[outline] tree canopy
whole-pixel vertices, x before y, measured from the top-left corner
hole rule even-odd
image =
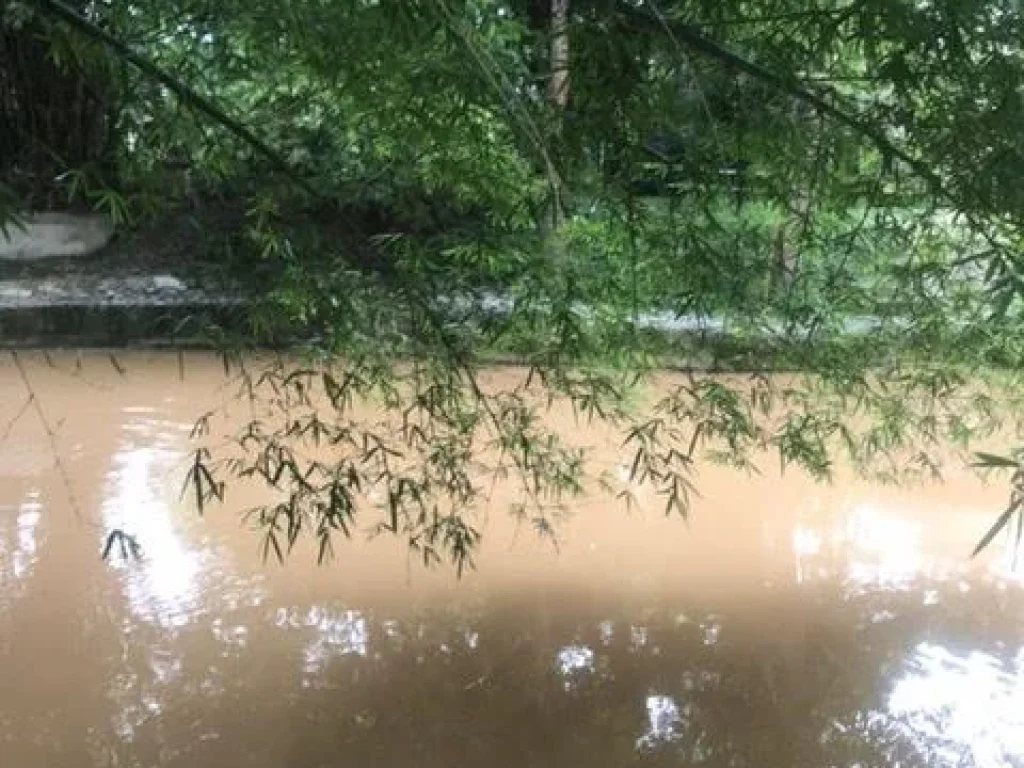
[[[294,0],[0,1],[0,219],[26,208],[77,204],[106,210],[125,232],[173,217],[200,221],[207,258],[247,281],[253,296],[248,333],[230,349],[288,342],[303,360],[237,368],[244,389],[264,410],[226,449],[198,448],[188,482],[200,505],[223,496],[225,477],[254,479],[276,489],[275,501],[253,512],[277,555],[308,532],[328,555],[332,538],[372,514],[380,529],[405,537],[428,561],[448,556],[462,569],[478,536],[474,515],[495,476],[519,478],[523,502],[515,511],[543,532],[552,529],[552,511],[585,486],[586,451],[545,428],[544,409],[559,400],[620,430],[632,471],[613,494],[647,484],[685,515],[696,462],[705,457],[749,469],[767,453],[826,478],[840,459],[893,479],[937,472],[940,445],[971,449],[1018,423],[1020,392],[1024,144],[1024,15],[1016,2],[969,0]],[[497,392],[480,382],[480,370],[501,360],[523,365],[522,386]],[[687,370],[640,410],[632,396],[666,367]],[[980,455],[981,465],[1015,469],[1016,453]],[[361,416],[364,400],[388,406],[383,422]],[[993,534],[1018,514],[1017,490]],[[211,415],[196,430],[217,429]]]

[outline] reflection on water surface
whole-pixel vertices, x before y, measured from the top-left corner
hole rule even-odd
[[[320,569],[299,555],[285,568],[259,561],[256,539],[226,510],[199,517],[178,499],[191,417],[224,397],[220,365],[196,356],[181,382],[175,358],[153,354],[126,359],[123,378],[103,360],[85,360],[90,384],[41,363],[28,366],[74,484],[77,514],[50,459],[46,435],[30,417],[19,418],[0,456],[0,766],[436,766],[702,765],[717,766],[1024,766],[1024,595],[1011,558],[1002,551],[973,563],[965,555],[1002,500],[1002,490],[959,476],[943,487],[901,492],[846,483],[823,489],[796,477],[748,480],[711,468],[700,477],[702,495],[691,526],[662,518],[659,508],[628,515],[617,506],[588,503],[564,526],[560,552],[513,529],[492,513],[479,571],[457,585],[448,573],[424,573],[390,541],[340,544],[336,563]],[[118,527],[136,536],[143,560],[101,562],[97,554],[105,533]],[[0,423],[7,423],[25,400],[15,371],[0,364]],[[609,445],[608,467],[621,462]]]

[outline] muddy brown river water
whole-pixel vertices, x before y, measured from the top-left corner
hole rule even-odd
[[[953,472],[944,485],[899,490],[846,481],[825,488],[797,475],[750,478],[717,468],[702,469],[692,521],[666,518],[655,504],[628,512],[613,501],[587,500],[561,528],[560,548],[516,528],[494,507],[476,569],[459,583],[448,570],[424,571],[394,540],[339,542],[337,560],[319,568],[312,557],[294,556],[284,567],[260,560],[256,538],[229,509],[200,516],[178,497],[192,419],[225,394],[223,370],[215,359],[190,354],[184,379],[174,355],[147,353],[122,357],[123,376],[101,355],[86,356],[80,373],[65,355],[54,369],[36,355],[21,358],[53,435],[48,435],[11,359],[0,366],[0,768],[118,767],[257,768],[492,766],[540,767],[662,765],[753,766],[1024,766],[1024,586],[1003,546],[972,562],[968,552],[1005,500],[1005,487]],[[144,548],[141,562],[100,559],[103,538],[113,527],[130,531]]]

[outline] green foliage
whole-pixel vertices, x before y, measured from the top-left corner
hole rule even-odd
[[[663,494],[669,511],[687,511],[695,463],[703,456],[751,470],[766,451],[826,479],[840,454],[890,479],[937,473],[935,454],[948,441],[962,450],[1018,417],[1023,202],[1020,195],[1024,14],[1008,2],[647,2],[572,0],[569,30],[571,99],[563,110],[544,97],[553,35],[547,5],[517,0],[312,0],[61,4],[1,2],[6,49],[48,53],[0,96],[0,137],[47,146],[61,173],[3,166],[5,190],[50,185],[73,201],[105,210],[120,224],[144,226],[180,210],[222,213],[227,225],[209,236],[210,255],[246,278],[255,294],[249,342],[297,340],[315,367],[246,377],[249,392],[276,408],[277,425],[247,432],[233,461],[216,465],[235,478],[260,478],[284,499],[254,512],[270,554],[281,556],[307,531],[327,556],[331,532],[351,533],[360,509],[377,507],[380,531],[403,535],[428,563],[447,555],[461,569],[479,536],[471,515],[497,467],[519,476],[525,498],[519,510],[542,532],[553,529],[552,507],[583,487],[584,458],[551,435],[524,392],[484,393],[476,383],[481,365],[505,355],[529,367],[544,395],[621,429],[633,451],[631,477]],[[102,93],[104,140],[86,137],[92,153],[57,151],[54,131],[13,121],[15,107],[54,117],[52,94],[27,87],[54,73]],[[665,364],[754,370],[742,385],[695,374],[643,414],[626,408],[626,394]],[[349,398],[381,401],[411,423],[370,426],[351,415]],[[190,479],[201,505],[224,496],[210,457],[200,451]],[[329,459],[302,459],[293,445],[311,440],[341,452]],[[725,331],[702,335],[685,324],[710,316]],[[801,372],[795,380],[768,381],[760,374],[782,368]],[[78,94],[64,123],[95,103]],[[481,469],[488,450],[509,462]]]

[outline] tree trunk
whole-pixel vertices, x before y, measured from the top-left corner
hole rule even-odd
[[[570,69],[569,0],[550,0],[548,31],[550,38],[548,56],[549,60],[548,97],[555,109],[555,114],[551,136],[554,145],[560,138],[570,94]],[[557,254],[562,249],[555,236],[565,222],[565,192],[560,173],[556,167],[550,167],[546,170],[551,188],[551,198],[548,214],[544,223],[550,246]]]
[[[548,86],[548,95],[551,101],[560,111],[564,111],[568,104],[570,88],[570,71],[569,66],[570,48],[569,25],[569,0],[551,0],[550,17],[550,32],[551,36],[549,57],[550,71]]]
[[[776,283],[780,291],[787,292],[791,289],[796,278],[798,259],[798,254],[792,243],[787,242],[787,229],[795,228],[791,222],[787,221],[777,227],[774,239],[774,254]]]
[[[798,193],[795,198],[785,219],[776,230],[774,240],[775,273],[778,287],[783,293],[791,290],[799,275],[800,267],[800,251],[802,243],[808,233],[813,202],[810,195]]]

